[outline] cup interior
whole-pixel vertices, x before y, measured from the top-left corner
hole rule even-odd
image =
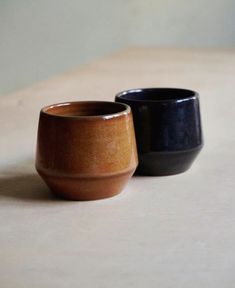
[[[133,89],[125,91],[122,92],[117,95],[117,98],[126,99],[124,100],[133,101],[170,101],[183,100],[190,99],[195,97],[197,93],[191,90],[176,88],[147,88],[143,89]]]
[[[82,102],[73,102],[61,103],[48,106],[42,109],[42,112],[46,113],[46,114],[65,117],[82,117],[86,116],[89,117],[113,115],[118,115],[129,110],[129,107],[126,105],[121,103],[109,102],[89,101],[86,101]]]

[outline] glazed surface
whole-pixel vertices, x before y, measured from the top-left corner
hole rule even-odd
[[[137,157],[132,115],[129,108],[123,105],[106,102],[87,102],[83,103],[71,103],[71,110],[68,105],[64,105],[66,112],[62,114],[63,106],[50,109],[48,114],[48,109],[41,110],[38,132],[38,139],[36,163],[36,167],[40,174],[49,182],[49,186],[53,185],[58,190],[58,185],[55,185],[55,181],[62,183],[58,178],[63,178],[63,181],[71,179],[71,183],[74,183],[74,179],[84,184],[81,180],[87,179],[87,183],[92,179],[112,177],[123,174],[133,174],[137,164]],[[102,114],[89,116],[92,109],[93,113],[96,110],[102,111]],[[105,189],[112,191],[111,186]],[[85,186],[78,191],[86,189]],[[113,114],[108,114],[111,110]],[[53,115],[51,109],[55,112]],[[96,184],[92,185],[96,188]],[[73,188],[73,191],[77,190]]]
[[[185,89],[169,88],[148,88],[144,89],[133,89],[121,92],[115,98],[116,101],[130,105],[133,114],[135,129],[139,158],[139,165],[138,170],[141,174],[154,175],[167,175],[179,173],[188,169],[191,165],[197,154],[199,153],[194,151],[202,149],[203,141],[199,102],[199,98],[197,93],[193,91]],[[179,152],[182,152],[181,158],[180,156]],[[178,159],[177,163],[174,159]],[[187,155],[192,154],[190,157]]]

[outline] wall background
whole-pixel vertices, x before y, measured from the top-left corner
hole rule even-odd
[[[210,46],[222,47],[235,46],[235,0],[178,0],[174,1],[170,0],[88,0],[84,1],[78,0],[0,0],[0,96],[14,90],[62,72],[67,69],[72,68],[124,47],[136,45],[176,46],[199,47]]]

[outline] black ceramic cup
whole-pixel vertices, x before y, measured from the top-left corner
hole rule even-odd
[[[203,144],[203,140],[201,124],[199,101],[199,97],[198,93],[190,90],[174,88],[147,88],[143,89],[133,89],[121,92],[116,95],[115,101],[127,104],[131,107],[133,114],[137,144],[139,160],[139,165],[135,174],[157,176],[178,174],[185,171],[190,168],[194,160],[202,148]]]

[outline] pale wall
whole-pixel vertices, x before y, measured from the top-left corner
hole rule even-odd
[[[81,1],[69,0],[0,0],[0,95],[22,87],[36,81],[41,80],[121,48],[132,45],[196,46],[233,46],[235,42],[235,0],[200,0],[194,1],[180,0],[176,1],[170,0],[92,0]]]

